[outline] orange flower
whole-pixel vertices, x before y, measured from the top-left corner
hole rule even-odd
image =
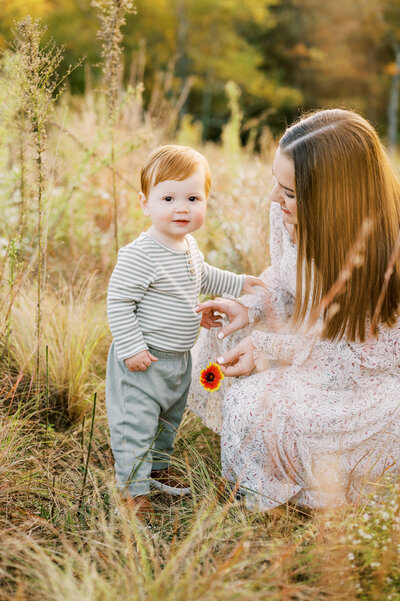
[[[201,371],[200,376],[200,382],[205,389],[211,392],[218,390],[224,377],[224,375],[219,365],[215,363],[210,363],[207,368]]]

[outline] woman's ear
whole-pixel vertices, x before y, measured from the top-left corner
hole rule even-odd
[[[148,207],[148,201],[143,192],[141,191],[140,191],[138,196],[140,205],[142,209],[145,216],[149,216],[150,214]]]

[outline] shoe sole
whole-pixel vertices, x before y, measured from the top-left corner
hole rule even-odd
[[[154,488],[161,491],[174,496],[185,496],[191,493],[191,487],[180,488],[176,487],[171,487],[156,480],[150,478],[150,485]]]

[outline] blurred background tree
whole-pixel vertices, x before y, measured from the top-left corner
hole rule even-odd
[[[229,107],[225,92],[226,83],[232,79],[241,89],[242,139],[244,143],[250,139],[257,145],[266,130],[277,136],[301,110],[330,106],[343,106],[359,110],[376,125],[382,135],[387,135],[392,146],[397,144],[400,62],[400,0],[326,0],[322,3],[318,0],[218,0],[136,0],[137,16],[128,17],[124,32],[125,62],[125,80],[134,85],[140,81],[144,82],[144,103],[156,105],[162,95],[180,99],[177,126],[185,119],[199,124],[203,139],[218,139],[229,116]],[[90,68],[77,70],[71,78],[71,92],[83,93],[90,74],[95,86],[100,74],[96,66],[100,61],[101,47],[97,37],[98,21],[90,0],[2,0],[0,7],[0,45],[5,46],[13,20],[28,14],[41,18],[57,43],[65,45],[66,67],[84,55]]]

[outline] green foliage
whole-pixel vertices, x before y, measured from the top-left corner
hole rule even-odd
[[[231,79],[241,88],[242,142],[247,139],[250,129],[247,125],[250,121],[257,141],[266,125],[277,135],[296,117],[300,108],[308,109],[332,105],[344,105],[361,110],[384,131],[390,88],[394,77],[395,51],[398,36],[399,0],[361,0],[351,3],[341,0],[328,0],[322,3],[314,0],[255,0],[249,4],[238,0],[223,0],[217,3],[210,0],[137,0],[137,15],[129,15],[123,7],[128,1],[114,5],[127,16],[124,34],[125,80],[134,85],[144,83],[144,101],[147,108],[155,102],[155,89],[165,73],[165,91],[169,101],[178,99],[186,85],[190,87],[179,108],[178,125],[186,112],[203,125],[203,139],[218,138],[229,117],[224,88]],[[98,65],[106,56],[110,66],[114,59],[112,46],[105,50],[105,38],[99,40],[97,34],[97,10],[90,0],[31,0],[27,1],[3,0],[0,23],[0,44],[8,38],[13,19],[29,14],[43,18],[57,42],[65,45],[66,64],[73,63],[84,54],[91,65]],[[83,71],[78,70],[71,78],[71,90],[83,92],[85,84]],[[119,25],[112,38],[118,47]],[[102,74],[95,69],[94,77],[97,84]],[[112,27],[113,18],[109,12],[108,28]],[[111,7],[113,2],[107,0],[106,4]],[[117,60],[116,69],[121,69]],[[112,94],[112,85],[107,93]]]

